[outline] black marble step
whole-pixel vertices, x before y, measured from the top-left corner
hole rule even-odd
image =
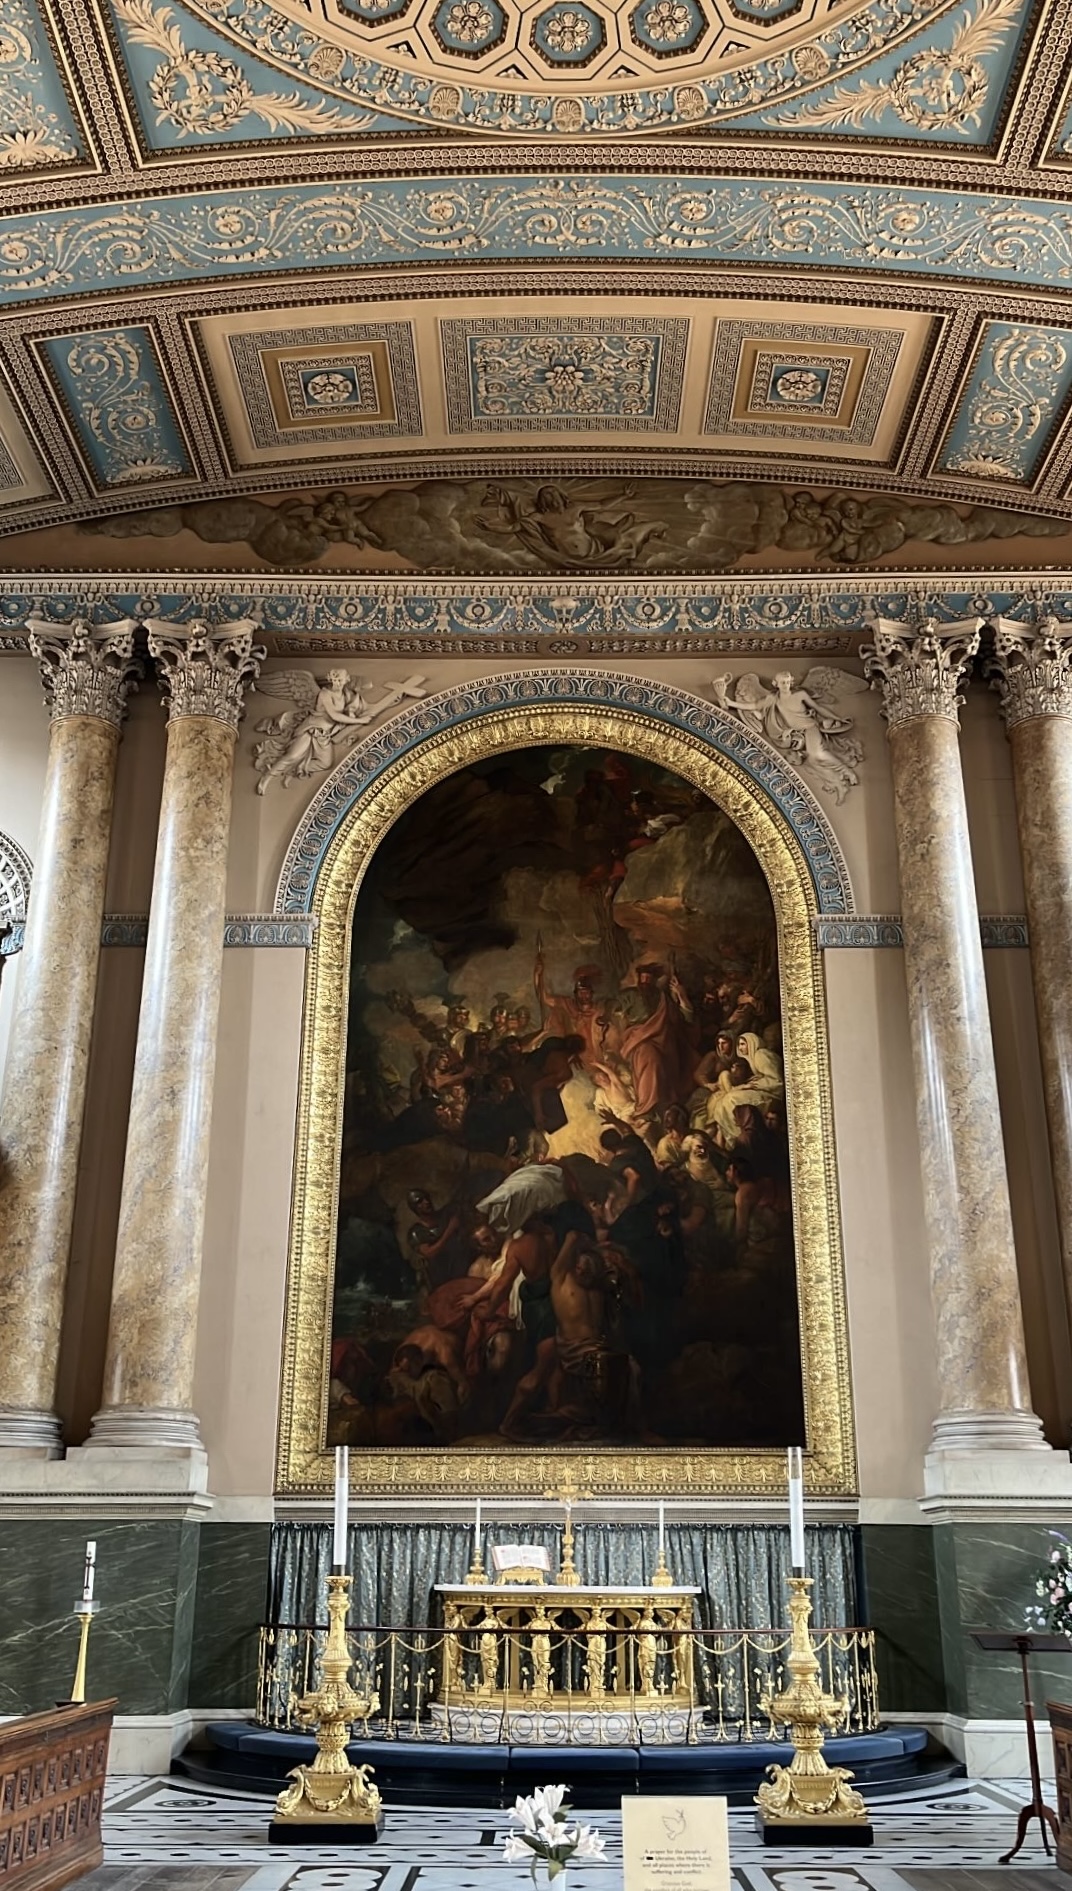
[[[369,1740],[352,1742],[347,1752],[354,1763],[371,1762],[386,1802],[469,1806],[510,1805],[515,1797],[552,1777],[566,1781],[586,1807],[612,1806],[625,1794],[651,1792],[725,1795],[733,1805],[749,1805],[769,1763],[787,1763],[792,1750],[784,1743],[640,1747],[482,1746],[421,1740]],[[267,1794],[280,1791],[290,1768],[311,1758],[316,1748],[310,1736],[275,1732],[238,1721],[209,1725],[204,1747],[189,1748],[175,1761],[173,1770],[199,1783]],[[829,1763],[851,1767],[855,1782],[868,1797],[927,1788],[964,1774],[964,1767],[942,1751],[930,1749],[926,1729],[905,1726],[828,1741],[825,1749]]]

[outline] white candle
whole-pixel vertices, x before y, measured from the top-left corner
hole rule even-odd
[[[336,1450],[333,1544],[333,1564],[337,1570],[345,1571],[348,1566],[347,1541],[348,1507],[348,1447],[338,1446]]]
[[[95,1571],[96,1549],[96,1542],[91,1540],[86,1545],[83,1590],[82,1601],[87,1604],[92,1602],[93,1598]]]
[[[660,1500],[658,1506],[658,1552],[660,1561],[664,1559],[665,1545],[665,1508],[664,1501]]]
[[[481,1500],[478,1495],[475,1504],[474,1556],[474,1563],[479,1561],[481,1556],[481,1529],[482,1509]]]
[[[805,1549],[802,1457],[801,1447],[790,1447],[788,1451],[789,1499],[791,1548],[791,1564],[794,1571],[803,1571],[805,1564]]]

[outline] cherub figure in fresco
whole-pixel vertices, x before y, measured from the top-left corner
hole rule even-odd
[[[584,568],[621,566],[633,561],[650,540],[663,537],[666,529],[660,522],[638,520],[634,513],[613,510],[614,502],[592,505],[570,496],[564,488],[548,484],[538,487],[533,498],[499,486],[489,486],[483,507],[474,520],[486,533],[513,538],[548,565],[563,564]]]

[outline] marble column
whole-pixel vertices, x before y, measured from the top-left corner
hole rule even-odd
[[[57,1456],[61,1429],[53,1409],[100,948],[118,747],[127,694],[142,669],[133,656],[133,622],[126,620],[95,627],[78,620],[66,626],[30,619],[30,647],[41,668],[50,718],[49,748],[36,858],[0,1116],[0,1449]]]
[[[891,755],[907,984],[935,1328],[940,1403],[933,1430],[931,1454],[1046,1450],[1039,1420],[1031,1410],[1014,1241],[958,737],[960,689],[979,644],[979,620],[914,628],[877,619],[874,646],[863,653],[866,675],[882,691]]]
[[[1047,616],[1029,625],[998,617],[994,622],[995,643],[985,668],[1000,696],[1011,750],[1041,1062],[1067,1303],[1072,1316],[1072,923],[1072,625]]]
[[[253,624],[243,620],[215,629],[199,623],[184,627],[150,620],[149,642],[168,707],[167,747],[116,1252],[102,1410],[96,1415],[86,1450],[107,1446],[200,1449],[199,1427],[191,1404],[224,932],[227,863],[236,737],[246,688],[256,677],[264,651],[252,645]]]

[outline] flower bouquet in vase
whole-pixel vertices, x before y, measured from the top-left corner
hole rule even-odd
[[[1055,1543],[1046,1562],[1038,1572],[1035,1583],[1036,1602],[1029,1605],[1025,1611],[1026,1624],[1033,1629],[1072,1636],[1072,1542],[1058,1532],[1050,1531]]]
[[[569,1822],[570,1807],[565,1802],[566,1786],[550,1785],[535,1790],[530,1797],[518,1797],[509,1815],[521,1829],[506,1836],[503,1856],[506,1863],[528,1863],[535,1886],[540,1863],[544,1864],[549,1883],[563,1873],[572,1859],[602,1859],[606,1841],[592,1828]]]

